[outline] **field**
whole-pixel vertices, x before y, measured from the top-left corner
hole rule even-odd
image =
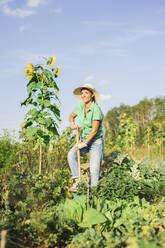
[[[25,247],[68,247],[72,248],[79,247],[121,247],[138,248],[165,247],[165,161],[159,158],[151,159],[148,157],[139,159],[134,158],[123,152],[112,149],[105,153],[104,160],[101,169],[99,187],[90,189],[88,181],[89,181],[88,157],[81,158],[82,170],[82,182],[79,186],[78,197],[74,198],[73,194],[69,193],[68,189],[71,185],[71,176],[66,158],[68,150],[75,142],[75,138],[69,127],[54,143],[51,149],[47,146],[43,144],[42,151],[42,174],[38,173],[38,165],[40,149],[34,149],[34,141],[22,142],[15,141],[7,131],[0,139],[0,157],[1,165],[0,188],[1,205],[0,216],[1,220],[0,225],[0,230],[7,230],[6,243],[6,247]],[[109,149],[105,143],[106,151]]]
[[[71,175],[67,160],[68,151],[75,143],[75,135],[68,126],[60,136],[58,132],[58,125],[60,121],[60,101],[58,97],[59,88],[55,81],[60,72],[60,66],[53,68],[56,59],[54,55],[47,60],[45,65],[32,65],[30,62],[24,72],[29,79],[27,86],[27,99],[20,104],[28,108],[18,139],[13,134],[4,128],[0,137],[0,218],[1,248],[5,248],[4,241],[7,248],[51,248],[55,247],[82,248],[98,248],[102,247],[113,248],[152,248],[165,247],[165,98],[145,99],[134,106],[121,105],[110,110],[106,115],[103,122],[105,151],[100,173],[100,178],[98,186],[91,189],[89,185],[89,159],[87,155],[81,159],[81,168],[82,180],[79,184],[77,196],[67,190],[72,184]]]

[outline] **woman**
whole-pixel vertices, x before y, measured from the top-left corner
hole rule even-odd
[[[78,172],[77,150],[80,150],[80,156],[84,155],[85,153],[89,152],[90,158],[90,179],[91,187],[97,186],[99,178],[100,166],[102,162],[104,147],[103,135],[102,126],[103,114],[100,108],[97,103],[100,97],[99,93],[95,90],[93,86],[89,84],[86,84],[82,86],[75,89],[73,93],[78,99],[82,101],[73,111],[69,116],[69,120],[71,129],[77,129],[78,127],[75,122],[75,118],[78,117],[79,122],[81,126],[81,143],[77,144],[69,151],[68,156],[68,162],[72,173],[72,177],[75,181],[69,191],[73,192],[77,192],[77,185],[79,181]]]

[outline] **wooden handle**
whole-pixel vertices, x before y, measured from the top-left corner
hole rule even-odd
[[[79,181],[81,179],[81,175],[80,164],[80,150],[77,150],[78,166],[78,167]],[[79,131],[77,126],[76,133],[76,142],[79,143]]]

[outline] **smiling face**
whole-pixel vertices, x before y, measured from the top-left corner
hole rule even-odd
[[[81,90],[81,95],[82,101],[86,104],[90,102],[92,102],[94,94],[89,90],[84,88]]]

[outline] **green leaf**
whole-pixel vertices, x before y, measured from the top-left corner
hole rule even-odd
[[[45,144],[49,144],[50,140],[50,136],[48,135],[44,135],[43,139],[44,137],[44,142]]]
[[[74,200],[67,199],[62,207],[62,216],[60,216],[64,219],[67,219],[72,220],[76,222],[81,222],[82,220],[83,214],[86,208],[86,197],[84,194],[77,199],[72,199]]]
[[[29,106],[27,105],[32,103],[32,101],[31,92],[28,97],[25,101],[21,103],[21,106],[23,106],[23,105],[27,106]]]
[[[32,137],[37,133],[38,129],[35,125],[35,127],[31,126],[32,127],[27,128],[27,135],[28,137]]]
[[[56,127],[50,127],[50,126],[47,128],[51,136],[52,135],[59,135],[58,131]]]
[[[83,222],[78,225],[81,227],[85,227],[83,228],[90,227],[93,225],[94,225],[106,222],[106,219],[104,215],[95,209],[91,208],[89,208],[84,214],[83,218]]]
[[[46,121],[45,120],[45,119],[41,117],[40,119],[39,117],[37,121],[39,121],[37,122],[44,125]]]
[[[42,99],[38,98],[37,97],[36,102],[39,103],[41,105],[45,104],[44,103],[44,101]]]
[[[52,120],[49,116],[49,118],[46,118],[45,121],[46,127],[48,127],[52,124]]]
[[[33,115],[31,116],[36,117],[39,113],[39,112],[36,108],[32,108],[34,109],[29,110],[27,114],[28,115]]]
[[[58,107],[56,106],[58,105],[53,104],[55,105],[51,105],[49,108],[56,116],[60,117],[60,111]]]
[[[44,107],[46,108],[50,106],[51,105],[50,100],[44,100]]]
[[[30,119],[26,120],[26,122],[24,128],[27,128],[33,124],[32,120]]]
[[[139,246],[139,248],[157,248],[161,246],[158,246],[153,242],[142,240],[140,240],[137,242]]]
[[[29,94],[32,90],[33,92],[35,88],[35,92],[37,89],[40,89],[42,85],[42,82],[37,82],[33,81],[27,86],[27,90]]]
[[[56,94],[60,93],[59,92],[59,88],[54,80],[52,83],[53,87],[56,91]]]

